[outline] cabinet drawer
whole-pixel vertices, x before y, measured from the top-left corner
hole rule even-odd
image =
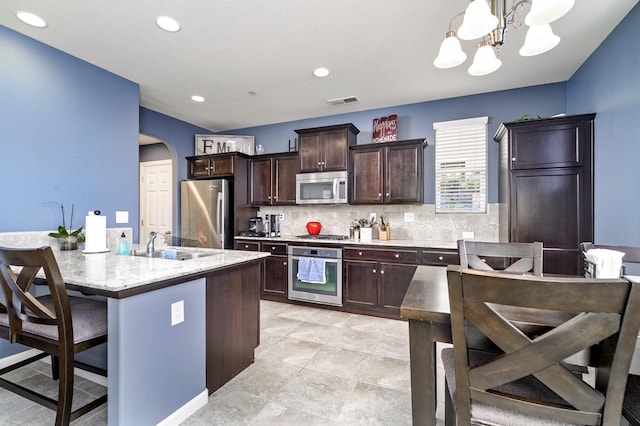
[[[287,244],[279,243],[263,242],[262,245],[261,251],[266,252],[268,252],[274,254],[286,255],[287,253]]]
[[[390,261],[417,264],[418,258],[417,251],[407,250],[384,250],[364,248],[363,249],[347,248],[343,252],[343,258],[348,259],[360,259],[384,261]]]
[[[255,251],[259,251],[260,246],[260,242],[235,241],[234,246],[235,250]]]
[[[440,251],[422,250],[420,264],[428,265],[445,266],[451,264],[459,264],[459,255],[457,251]]]

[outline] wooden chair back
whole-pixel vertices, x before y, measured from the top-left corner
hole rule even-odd
[[[73,344],[73,332],[70,308],[66,288],[53,253],[50,247],[42,247],[37,249],[26,250],[16,249],[0,249],[0,281],[6,306],[9,323],[9,340],[13,343],[17,342],[17,337],[23,330],[23,323],[28,323],[57,326],[57,340],[51,341],[51,348],[57,347],[59,342]],[[51,296],[53,307],[47,307],[30,292],[32,286],[40,270],[44,272]],[[12,266],[20,269],[18,275],[13,271]]]
[[[583,254],[585,276],[590,277],[595,276],[595,272],[593,268],[593,265],[584,258],[584,253],[591,249],[604,249],[613,250],[625,253],[622,259],[623,263],[623,268],[621,272],[622,276],[625,272],[624,263],[640,263],[640,247],[607,245],[597,245],[590,242],[582,242],[580,245],[580,249]]]
[[[539,242],[527,243],[506,243],[486,242],[466,240],[458,240],[458,249],[460,261],[460,266],[464,269],[472,269],[488,271],[501,270],[505,272],[521,274],[528,273],[538,276],[542,276],[543,268],[543,243]],[[497,264],[489,259],[502,258],[502,268],[492,267],[491,264]]]
[[[541,277],[469,270],[463,270],[456,265],[449,265],[448,277],[455,372],[455,407],[459,424],[470,424],[472,402],[526,415],[585,425],[619,424],[626,381],[640,325],[640,313],[636,308],[640,300],[640,283],[624,279],[599,280],[582,278]],[[599,344],[601,351],[594,388],[584,382],[581,375],[573,374],[563,361],[572,355]],[[481,332],[501,349],[502,354],[488,354],[481,365],[470,365],[467,339],[472,333],[469,329]],[[550,330],[539,336],[531,337],[521,331],[511,320],[521,308],[533,322],[535,310],[542,310],[545,314],[536,320],[552,326]],[[542,383],[545,391],[531,395],[514,395],[515,384],[525,383],[535,377],[532,383]],[[550,312],[558,313],[552,319]]]

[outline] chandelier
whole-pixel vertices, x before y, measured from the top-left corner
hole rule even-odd
[[[462,51],[459,39],[466,40],[481,39],[472,64],[467,72],[475,77],[489,74],[500,68],[502,61],[495,56],[504,42],[504,35],[508,25],[516,29],[521,28],[521,22],[517,20],[517,15],[527,2],[531,4],[530,10],[523,22],[529,27],[526,35],[524,44],[518,53],[523,56],[532,56],[544,53],[554,48],[559,42],[561,38],[554,34],[549,24],[566,14],[573,7],[575,0],[514,0],[510,9],[506,10],[506,0],[471,0],[465,11],[454,16],[451,20],[445,38],[440,47],[439,53],[434,62],[434,66],[444,69],[456,67],[466,61],[467,55]],[[464,17],[457,33],[452,29],[455,19]]]

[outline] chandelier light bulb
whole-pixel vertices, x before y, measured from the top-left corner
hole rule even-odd
[[[474,60],[468,71],[469,74],[473,76],[481,76],[491,74],[501,67],[501,60],[496,57],[494,50],[488,42],[484,41],[479,44],[479,47],[474,56]]]
[[[540,26],[533,26],[529,28],[526,35],[525,42],[519,52],[521,56],[535,56],[546,52],[557,46],[560,41],[560,37],[554,34],[549,24],[545,24]]]
[[[462,51],[460,42],[456,36],[455,32],[452,31],[447,33],[446,37],[441,44],[438,56],[435,59],[433,63],[435,67],[442,69],[452,68],[462,64],[468,56]]]
[[[492,31],[498,25],[498,18],[491,14],[489,4],[484,0],[472,0],[465,11],[463,22],[458,31],[458,37],[463,40],[473,40],[484,36]]]
[[[538,26],[551,23],[563,16],[574,6],[575,0],[531,0],[531,7],[530,11],[525,18],[525,24],[529,26]]]

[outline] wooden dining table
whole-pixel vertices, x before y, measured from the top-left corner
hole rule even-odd
[[[401,306],[400,312],[402,317],[408,320],[409,328],[412,417],[414,426],[432,426],[436,424],[437,393],[436,378],[436,342],[447,343],[452,343],[447,276],[447,268],[440,266],[418,266]],[[640,374],[640,345],[637,343],[630,371],[634,374]]]

